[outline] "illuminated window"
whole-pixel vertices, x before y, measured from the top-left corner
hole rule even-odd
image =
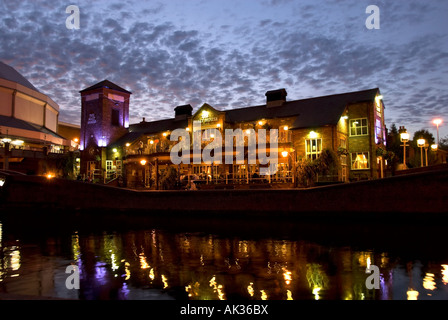
[[[317,159],[320,155],[322,151],[322,139],[307,139],[306,141],[305,139],[306,158],[312,160],[313,160]]]
[[[368,125],[367,118],[362,118],[358,119],[354,119],[350,120],[350,136],[355,136],[368,135]]]
[[[351,169],[356,170],[368,169],[370,168],[369,159],[369,152],[354,152],[356,153],[351,153]]]
[[[291,142],[291,130],[286,130],[282,127],[283,128],[280,128],[278,132],[279,136],[278,142],[280,143],[284,143]]]

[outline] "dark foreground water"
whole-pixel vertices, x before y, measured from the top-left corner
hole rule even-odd
[[[272,222],[260,225],[247,222],[220,228],[218,223],[194,227],[178,225],[170,229],[170,223],[101,228],[101,223],[91,228],[85,223],[79,228],[75,226],[60,228],[44,224],[24,227],[26,221],[10,223],[3,219],[0,223],[0,294],[75,299],[224,299],[230,300],[297,299],[365,300],[378,299],[448,299],[448,252],[442,228],[426,225],[424,221],[413,227],[404,227],[400,224],[385,227],[380,224],[370,228],[360,225],[332,225],[325,228],[317,224],[285,223],[281,227]],[[69,275],[65,271],[72,262],[80,269],[80,290],[66,288],[66,280]],[[366,289],[366,268],[373,265],[380,269],[379,289]]]

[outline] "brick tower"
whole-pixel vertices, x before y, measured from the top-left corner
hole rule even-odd
[[[92,179],[101,177],[103,173],[106,163],[106,147],[121,137],[128,132],[129,122],[129,102],[131,93],[106,79],[92,86],[80,91],[81,97],[81,126],[80,147],[82,151],[81,156],[81,173]]]

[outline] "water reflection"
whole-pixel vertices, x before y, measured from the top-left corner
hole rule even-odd
[[[420,263],[412,261],[404,265],[401,257],[390,255],[387,251],[359,250],[349,247],[323,246],[309,241],[285,239],[247,239],[201,233],[173,233],[156,229],[117,233],[85,234],[74,232],[67,242],[51,238],[27,244],[25,251],[21,242],[9,234],[6,242],[0,222],[0,292],[27,294],[80,299],[211,299],[215,300],[238,299],[256,300],[335,299],[363,300],[378,299],[448,299],[448,265],[446,261]],[[64,286],[66,277],[65,267],[72,262],[79,267],[81,290],[69,292]],[[374,264],[380,268],[380,290],[367,290],[365,283],[368,275],[364,270]],[[26,272],[27,284],[18,280]]]

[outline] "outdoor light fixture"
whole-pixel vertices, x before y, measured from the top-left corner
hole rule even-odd
[[[248,128],[246,131],[246,134],[250,134],[251,132],[250,128],[249,130]]]
[[[11,142],[13,145],[21,145],[25,142],[22,140],[15,140]]]
[[[78,144],[79,140],[78,138],[74,138],[73,140],[76,144],[77,142]]]
[[[50,173],[46,175],[47,180],[48,179],[52,179],[54,176],[54,175]]]
[[[140,163],[143,167],[145,165],[147,161],[143,159],[143,160],[140,161]]]
[[[408,142],[409,140],[409,134],[406,132],[404,132],[400,134],[401,142]]]
[[[288,155],[288,151],[282,151],[281,153],[284,158],[286,158]]]
[[[217,128],[220,128],[221,126],[222,125],[218,123],[217,126]]]
[[[437,151],[438,147],[438,145],[436,144],[432,144],[431,147],[432,152],[433,151]]]
[[[434,119],[433,122],[436,126],[437,128],[437,144],[439,144],[440,143],[439,138],[439,127],[442,123],[443,122],[442,119],[438,118],[436,119]]]
[[[263,125],[263,121],[259,120],[261,121],[258,121],[258,125],[262,126]]]
[[[418,147],[420,147],[421,151],[421,167],[423,167],[423,147],[425,146],[426,142],[426,140],[422,138],[418,139],[417,142]]]
[[[403,156],[403,168],[406,169],[406,144],[409,140],[409,134],[404,127],[400,127],[401,130],[402,128],[402,132],[400,134],[400,139],[402,143],[403,141],[403,149],[404,147]]]
[[[154,141],[152,140],[150,140],[150,144],[153,145],[154,143]]]
[[[287,130],[288,132],[289,128],[288,126],[284,126],[283,128],[286,132]]]
[[[1,178],[0,179],[0,186],[1,188],[4,184],[5,183],[5,179]]]
[[[309,133],[309,138],[311,139],[315,139],[319,136],[318,135],[316,132],[312,131]]]
[[[204,117],[204,119],[209,117],[209,111],[204,110],[204,112],[203,110],[201,115],[203,119]]]
[[[167,133],[165,131],[163,134],[163,137],[166,137],[167,135]]]
[[[12,140],[8,138],[4,138],[3,137],[2,142],[7,143],[11,142]]]
[[[345,115],[341,117],[342,119],[346,120],[349,118],[347,117],[349,116]]]
[[[188,132],[191,130],[189,129],[191,128],[187,127],[184,129]]]
[[[131,144],[130,143],[126,143],[126,147],[129,147]]]
[[[113,153],[117,153],[118,150],[115,148],[113,148],[112,151]]]

